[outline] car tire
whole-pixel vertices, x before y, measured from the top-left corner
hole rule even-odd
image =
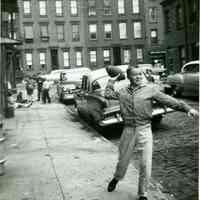
[[[157,115],[159,116],[154,116],[152,119],[152,124],[155,125],[160,124],[162,120],[163,116],[161,115]]]

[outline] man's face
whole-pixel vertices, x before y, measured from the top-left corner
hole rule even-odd
[[[145,78],[143,73],[141,69],[137,68],[134,69],[133,67],[130,71],[129,75],[128,77],[131,83],[132,84],[136,86],[139,86],[145,83]]]

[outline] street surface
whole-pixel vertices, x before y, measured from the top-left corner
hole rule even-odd
[[[184,113],[178,112],[174,112],[176,113],[167,114],[163,119],[161,124],[153,128],[154,142],[153,167],[153,179],[160,182],[162,186],[162,191],[168,193],[173,194],[177,200],[198,200],[198,142],[199,144],[198,136],[199,130],[198,119],[191,119]],[[115,128],[112,127],[102,133],[101,133],[117,146],[119,141],[121,130],[119,132],[119,127]],[[195,108],[198,109],[198,100],[183,99],[188,103]],[[68,105],[66,108],[67,111],[76,118],[78,118],[73,106]]]
[[[63,105],[56,102],[49,104],[43,104],[39,102],[34,102],[32,106],[28,108],[20,108],[15,110],[15,117],[4,120],[4,128],[6,140],[5,144],[6,148],[5,155],[6,159],[5,168],[5,174],[0,177],[0,200],[137,200],[137,183],[138,177],[137,170],[131,165],[128,170],[125,179],[119,184],[114,192],[108,193],[106,189],[109,181],[112,177],[117,160],[117,146],[102,137],[78,118],[76,114]],[[151,184],[149,195],[149,200],[175,200],[168,194],[163,194],[157,184]]]

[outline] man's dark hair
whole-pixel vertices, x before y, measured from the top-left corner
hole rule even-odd
[[[129,76],[129,75],[131,71],[132,70],[136,68],[139,68],[139,66],[137,65],[133,66],[129,66],[126,71],[127,75],[128,78]]]

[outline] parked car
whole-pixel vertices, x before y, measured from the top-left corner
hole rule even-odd
[[[80,116],[84,117],[88,121],[93,123],[99,127],[105,127],[110,125],[124,123],[120,113],[120,108],[118,100],[111,100],[104,97],[105,88],[107,83],[110,78],[104,67],[100,69],[96,70],[87,75],[83,76],[82,81],[82,86],[80,92],[75,95],[75,105]],[[153,115],[155,121],[160,122],[162,118],[162,115],[174,111],[170,108],[162,107],[155,103],[154,108],[152,115]],[[129,65],[116,66],[122,70],[126,78],[115,83],[115,90],[119,90],[129,84],[129,81],[126,76],[126,70]],[[149,84],[155,84],[154,82]]]
[[[67,70],[69,69],[60,69],[56,70],[52,70],[49,74],[44,74],[39,76],[42,78],[48,79],[50,81],[55,81],[53,82],[58,81],[59,81],[61,73],[66,71]]]
[[[78,92],[79,91],[81,87],[82,79],[83,75],[89,74],[91,70],[89,68],[83,67],[78,67],[80,68],[75,68],[66,70],[60,73],[60,79],[57,85],[57,92],[60,102],[69,101],[73,102],[74,97],[74,93]]]
[[[170,75],[167,77],[166,84],[169,86],[168,91],[174,96],[181,96],[181,95],[197,97],[199,96],[199,66],[200,62],[199,60],[197,61],[192,61],[185,64],[183,66],[180,73],[175,73],[177,74]]]

